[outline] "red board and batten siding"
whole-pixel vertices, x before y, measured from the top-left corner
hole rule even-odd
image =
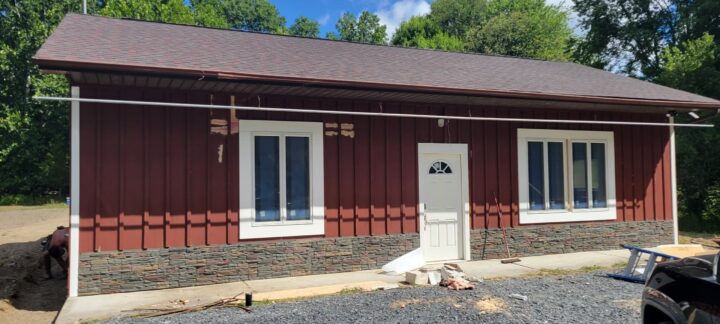
[[[326,237],[377,235],[417,232],[417,143],[467,143],[469,151],[471,219],[472,229],[503,226],[518,226],[517,128],[542,128],[612,130],[615,136],[617,221],[666,220],[671,219],[668,130],[661,127],[582,125],[464,121],[448,120],[444,128],[438,127],[437,120],[287,113],[238,112],[237,119],[268,119],[324,122]],[[230,111],[91,104],[81,105],[80,250],[86,252],[238,243],[238,137]],[[663,121],[663,116],[478,107],[408,103],[394,103],[235,94],[235,104],[280,107],[457,115],[575,119]],[[87,86],[81,86],[82,97],[178,102],[230,104],[230,94]],[[494,203],[493,194],[499,196],[502,220]]]

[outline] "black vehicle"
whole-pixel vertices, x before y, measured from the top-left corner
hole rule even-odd
[[[641,307],[642,323],[720,323],[720,279],[718,272],[720,253],[719,254],[692,257],[661,263],[656,266],[647,282],[643,293]]]

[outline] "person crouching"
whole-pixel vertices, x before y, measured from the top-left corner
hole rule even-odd
[[[50,235],[46,239],[43,243],[43,254],[44,264],[48,280],[53,278],[51,267],[51,258],[55,259],[62,269],[63,270],[64,278],[66,278],[68,274],[68,258],[63,258],[63,256],[66,252],[68,248],[68,240],[69,234],[67,229],[63,226],[58,226],[56,230]]]

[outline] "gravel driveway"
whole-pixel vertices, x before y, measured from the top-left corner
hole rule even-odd
[[[639,308],[642,285],[619,281],[603,277],[602,273],[510,279],[488,281],[478,284],[475,290],[463,291],[451,291],[442,287],[408,288],[362,293],[355,293],[317,298],[309,300],[252,306],[253,312],[249,313],[233,308],[213,309],[201,312],[139,320],[124,320],[129,322],[156,323],[231,323],[248,322],[271,323],[421,323],[425,322],[552,323],[639,323]],[[526,295],[528,300],[524,301],[508,297],[512,293]]]

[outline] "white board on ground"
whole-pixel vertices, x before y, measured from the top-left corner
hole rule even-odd
[[[393,275],[399,275],[404,273],[410,271],[420,268],[426,264],[421,248],[418,248],[399,257],[393,260],[382,267],[382,269],[386,274]]]

